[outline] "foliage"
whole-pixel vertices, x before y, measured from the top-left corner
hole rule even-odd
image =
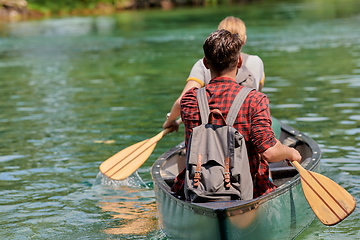
[[[51,0],[28,0],[29,6],[29,8],[42,11],[46,9],[47,9],[53,12],[65,10],[86,9],[93,9],[99,4],[105,4],[113,6],[115,6],[119,3],[124,1],[118,0],[80,0],[76,1],[70,0],[59,0],[55,1]]]

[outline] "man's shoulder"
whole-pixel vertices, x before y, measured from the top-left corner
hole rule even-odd
[[[203,59],[199,59],[193,66],[187,79],[187,81],[197,81],[202,86],[206,85],[209,82],[210,78],[210,70],[205,67],[203,61]]]
[[[259,91],[254,88],[250,88],[253,90],[249,92],[249,95],[258,96],[263,96],[261,97],[266,96],[264,97],[268,96],[264,93]],[[242,88],[246,88],[247,87],[239,86]]]
[[[245,53],[241,53],[242,56],[244,60],[244,64],[248,63],[252,63],[253,64],[257,62],[258,63],[263,63],[262,59],[257,55],[252,55]]]
[[[195,69],[206,69],[203,63],[203,59],[201,58],[202,59],[198,59],[194,64],[192,69],[194,70]]]
[[[254,90],[251,91],[248,95],[248,97],[253,99],[257,99],[257,101],[261,101],[263,99],[268,99],[267,95],[266,94],[261,92],[254,89]]]

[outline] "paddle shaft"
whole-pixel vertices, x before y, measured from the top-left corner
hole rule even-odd
[[[153,151],[157,143],[162,137],[171,132],[172,127],[165,129],[152,138],[143,141],[132,145],[122,150],[109,158],[100,165],[100,171],[106,176],[114,180],[122,180],[128,177],[140,167],[149,157]],[[179,124],[182,122],[180,118],[177,122]]]
[[[171,131],[171,128],[166,128],[155,136],[153,138],[148,139],[143,142],[145,144],[142,144],[139,146],[132,152],[128,154],[123,158],[125,159],[131,156],[136,150],[138,154],[132,157],[134,159],[142,155],[144,152],[152,147],[157,144],[158,141],[162,139],[161,138],[167,134]],[[129,161],[120,168],[117,169],[111,176],[115,175],[117,173],[123,169],[130,164],[131,164],[131,161]],[[146,143],[150,142],[151,139],[152,139],[156,137],[156,141],[152,142],[152,143],[145,147],[144,147]],[[118,163],[111,168],[110,168],[105,172],[108,172],[122,162],[124,160],[120,160]],[[138,150],[142,150],[141,152]]]

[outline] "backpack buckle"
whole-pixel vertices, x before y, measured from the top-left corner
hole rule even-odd
[[[202,158],[202,154],[198,154],[197,162],[194,178],[194,187],[198,187],[201,177],[201,172]]]

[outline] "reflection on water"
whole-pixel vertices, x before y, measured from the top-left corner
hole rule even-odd
[[[121,220],[121,224],[104,230],[106,234],[113,235],[125,234],[130,235],[147,235],[153,231],[158,226],[157,221],[154,216],[156,209],[155,203],[143,204],[139,204],[138,199],[133,199],[133,202],[126,202],[122,199],[118,199],[123,202],[111,203],[107,203],[101,202],[99,203],[104,212],[111,212],[111,217],[114,219]],[[127,199],[128,201],[131,199]]]
[[[105,194],[102,199],[98,204],[103,212],[107,213],[113,221],[113,223],[103,230],[105,234],[119,236],[122,240],[124,236],[152,236],[155,232],[158,240],[161,236],[161,231],[153,231],[158,228],[158,222],[155,216],[156,214],[156,204],[153,200],[153,191],[142,191],[145,189],[149,189],[149,188],[136,172],[125,180],[119,181],[112,180],[100,173],[98,175],[94,186],[102,189],[102,191],[107,189],[111,191],[115,191],[117,195]]]
[[[122,149],[160,133],[164,117],[182,89],[192,64],[202,56],[202,44],[207,35],[216,28],[219,21],[228,15],[240,16],[247,25],[248,40],[243,51],[261,56],[265,65],[266,78],[264,92],[269,96],[272,115],[314,138],[319,144],[323,153],[321,173],[335,180],[360,200],[360,99],[358,90],[360,85],[360,11],[359,0],[336,1],[317,0],[292,2],[262,1],[230,8],[226,7],[129,12],[101,17],[73,17],[0,24],[0,209],[1,239],[167,239],[159,229],[150,173],[150,168],[156,157],[183,140],[182,131],[168,135],[158,143],[153,153],[137,172],[124,181],[112,181],[99,174],[99,164]],[[326,227],[316,220],[296,239],[355,239],[360,237],[358,222],[360,217],[360,212],[358,208],[347,220],[333,227]]]

